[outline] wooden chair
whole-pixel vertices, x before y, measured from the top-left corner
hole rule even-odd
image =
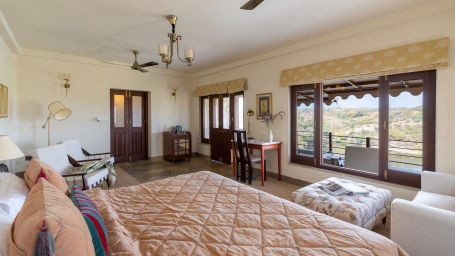
[[[253,164],[261,164],[261,156],[250,156],[248,145],[247,134],[246,130],[233,130],[233,140],[234,150],[236,161],[236,179],[240,179],[242,182],[246,182],[246,179],[248,179],[248,183],[251,184],[253,176]],[[266,180],[266,160],[264,160],[264,180]],[[248,171],[248,177],[246,177],[246,171]]]

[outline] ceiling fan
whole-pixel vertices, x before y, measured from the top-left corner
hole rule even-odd
[[[148,72],[148,71],[143,68],[148,67],[158,65],[158,63],[153,61],[142,64],[139,64],[137,61],[137,56],[139,53],[139,51],[137,50],[133,50],[134,57],[134,61],[132,65],[131,66],[113,62],[108,62],[104,61],[104,63],[116,65],[125,66],[129,66],[131,69],[136,70],[137,70],[143,73]]]
[[[248,2],[241,7],[240,8],[240,9],[247,10],[253,10],[255,8],[265,0],[249,0]]]
[[[142,68],[147,67],[158,65],[158,63],[153,61],[152,62],[148,62],[143,64],[138,64],[137,60],[137,56],[139,53],[139,51],[137,50],[133,50],[133,52],[135,59],[130,69],[137,70],[144,73],[149,71],[146,70]]]

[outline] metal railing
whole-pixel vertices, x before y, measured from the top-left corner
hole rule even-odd
[[[416,166],[412,169],[419,169],[422,165],[422,141],[404,140],[389,140],[389,165],[400,167]],[[335,135],[331,132],[323,132],[322,136],[322,141],[323,153],[328,153],[342,157],[344,160],[346,146],[357,146],[369,148],[372,147],[379,147],[379,141],[377,138],[354,136]],[[303,151],[314,151],[314,140],[313,131],[297,130],[297,149]]]

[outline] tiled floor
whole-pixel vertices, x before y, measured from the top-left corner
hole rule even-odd
[[[194,157],[189,161],[184,161],[173,163],[160,159],[156,159],[131,163],[122,163],[117,165],[139,181],[146,182],[165,178],[188,173],[206,170],[217,173],[226,177],[234,179],[232,166],[212,161],[205,157]],[[306,184],[297,185],[281,181],[279,181],[271,175],[269,175],[265,184],[265,186],[261,186],[261,177],[259,176],[253,181],[251,186],[279,197],[284,198],[289,200],[292,192]]]
[[[135,185],[133,179],[131,179],[130,174],[138,183],[142,183],[188,173],[206,170],[217,173],[226,177],[234,179],[233,174],[232,166],[212,161],[206,157],[194,157],[189,161],[185,161],[173,163],[164,160],[160,158],[156,158],[152,160],[116,164],[118,171],[118,176],[119,180],[117,186],[131,185]],[[288,182],[284,181],[279,181],[271,175],[268,175],[265,186],[261,186],[261,179],[259,175],[256,180],[253,181],[251,186],[255,188],[285,199],[289,200],[292,192],[308,184],[303,181],[292,181]],[[389,220],[387,225],[378,225],[373,231],[385,236],[390,237],[390,224]],[[123,170],[127,172],[124,174]]]

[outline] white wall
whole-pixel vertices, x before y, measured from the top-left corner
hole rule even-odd
[[[142,73],[126,68],[103,64],[97,61],[68,56],[60,56],[55,54],[30,51],[24,53],[17,56],[18,79],[16,104],[18,110],[15,114],[17,132],[21,136],[15,141],[21,148],[25,152],[37,147],[47,146],[47,129],[41,128],[48,114],[47,106],[51,101],[60,100],[73,111],[69,119],[61,121],[51,120],[51,143],[54,144],[59,141],[74,138],[79,138],[82,144],[87,150],[95,152],[105,152],[110,151],[110,124],[109,120],[98,122],[94,121],[96,116],[103,116],[109,119],[110,113],[110,88],[148,91],[149,95],[150,108],[149,113],[150,126],[149,133],[149,157],[162,156],[162,131],[167,130],[173,125],[182,124],[185,130],[191,127],[191,110],[193,95],[191,80],[180,73],[154,69],[154,72]],[[61,73],[72,73],[71,86],[66,97]],[[171,90],[175,84],[178,88],[177,95],[177,103],[171,95]]]
[[[0,83],[8,87],[9,93],[9,110],[10,118],[0,118],[0,134],[8,134],[11,130],[12,126],[11,124],[14,117],[15,108],[14,110],[13,105],[15,100],[16,92],[16,56],[9,48],[4,40],[0,36]]]
[[[0,135],[9,135],[13,141],[18,141],[19,134],[15,130],[15,125],[16,115],[17,109],[15,103],[17,99],[17,70],[16,65],[17,61],[17,57],[11,50],[8,46],[4,39],[0,35],[0,83],[8,87],[8,101],[9,117],[5,118],[0,118]],[[12,171],[16,165],[14,160],[10,161],[2,161],[7,164]]]
[[[450,45],[450,63],[448,68],[437,70],[437,100],[436,163],[437,171],[455,173],[455,160],[452,149],[455,144],[455,116],[453,112],[455,105],[453,98],[455,94],[455,69],[454,64],[455,50],[455,8],[453,3],[445,2],[446,6],[426,6],[398,15],[393,15],[330,34],[304,42],[299,45],[277,50],[266,55],[202,72],[198,76],[197,85],[207,84],[244,77],[248,79],[248,89],[245,93],[245,112],[250,108],[256,111],[255,102],[256,93],[273,92],[273,112],[283,110],[286,114],[285,120],[277,120],[273,128],[275,138],[283,142],[282,161],[282,174],[294,178],[315,182],[331,176],[347,176],[338,173],[307,167],[289,162],[290,123],[289,88],[279,86],[280,70],[327,60],[349,56],[386,48],[448,36],[451,38]],[[388,183],[361,179],[365,182],[387,188],[392,190],[394,197],[412,198],[417,190]],[[264,124],[252,117],[251,122],[252,136],[267,139],[267,130]],[[267,153],[268,170],[277,171],[276,162],[275,152]],[[209,155],[210,150],[209,146],[205,144],[198,144],[198,152]],[[198,100],[193,99],[193,119],[199,118]],[[199,129],[199,123],[195,123],[193,130]]]

